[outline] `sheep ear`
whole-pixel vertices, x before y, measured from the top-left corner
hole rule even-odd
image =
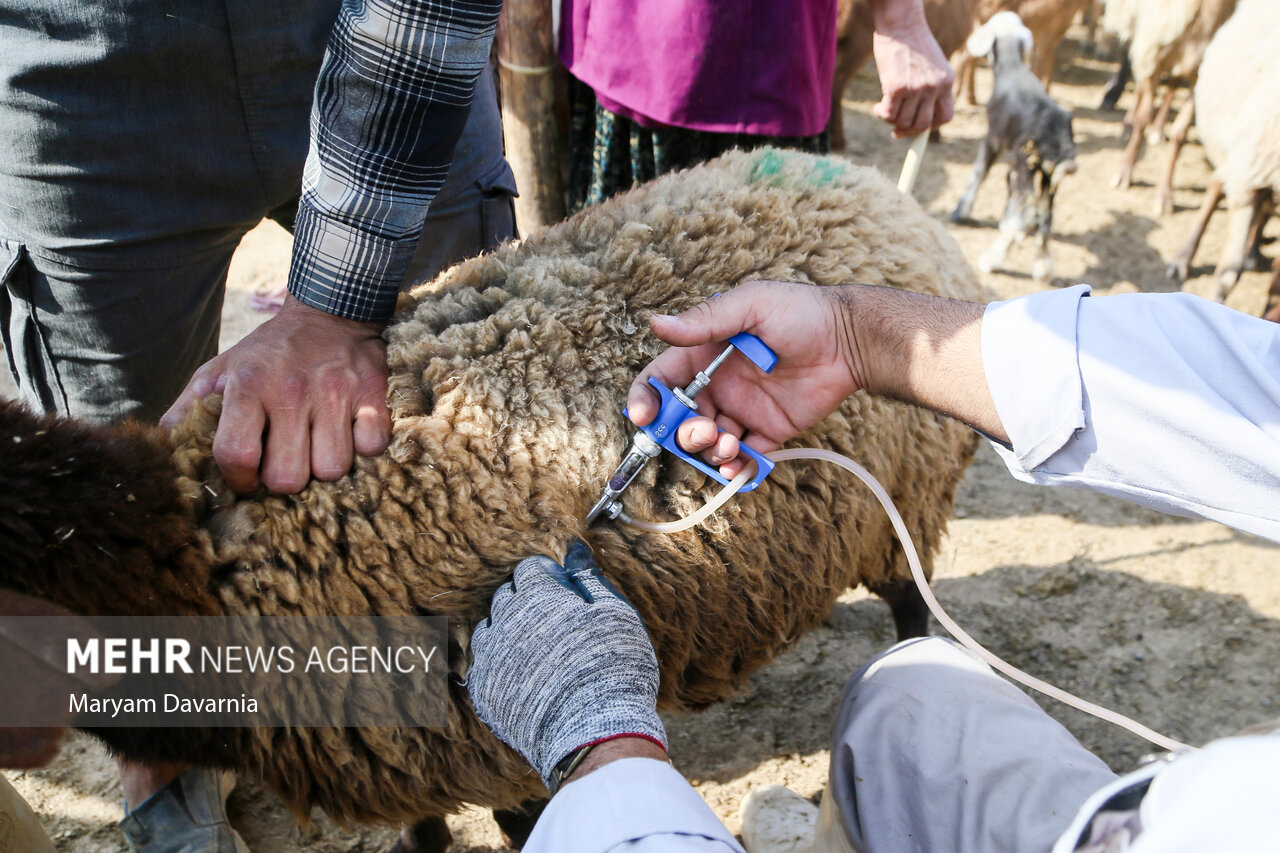
[[[989,55],[994,44],[994,34],[990,27],[985,24],[971,34],[966,42],[966,49],[973,57],[984,57]]]

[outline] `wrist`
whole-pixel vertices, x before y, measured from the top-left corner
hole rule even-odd
[[[918,0],[869,0],[873,19],[874,34],[899,39],[906,35],[918,34],[921,30],[928,32],[928,24],[924,11],[923,3]]]
[[[671,763],[667,751],[658,741],[646,735],[634,735],[626,734],[612,737],[593,744],[585,745],[565,759],[582,755],[580,759],[559,783],[559,788],[578,780],[611,763],[626,758],[646,758]]]
[[[342,317],[311,305],[298,299],[291,293],[286,293],[281,309],[276,315],[278,319],[292,325],[328,328],[353,336],[371,335],[380,337],[384,324],[373,322],[364,322]]]

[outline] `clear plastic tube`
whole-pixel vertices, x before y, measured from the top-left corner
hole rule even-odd
[[[904,550],[914,580],[928,607],[940,624],[964,646],[995,669],[1018,682],[1079,710],[1123,728],[1164,749],[1172,751],[1188,751],[1194,748],[1159,733],[1128,717],[1080,698],[1012,666],[985,649],[956,623],[943,609],[930,589],[920,560],[905,524],[885,489],[860,465],[847,457],[825,449],[807,448],[779,450],[766,455],[775,462],[802,459],[826,461],[838,465],[856,476],[869,488],[887,513]],[[753,462],[700,509],[684,519],[661,523],[638,521],[623,513],[618,517],[621,523],[651,532],[671,533],[686,529],[699,523],[729,500],[751,477],[755,467]]]

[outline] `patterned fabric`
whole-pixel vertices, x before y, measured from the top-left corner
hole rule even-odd
[[[672,127],[651,128],[609,111],[599,104],[592,89],[570,75],[569,84],[571,123],[569,143],[569,208],[574,212],[667,173],[680,170],[714,158],[735,148],[746,150],[767,145],[825,154],[828,150],[827,131],[813,136],[765,136],[740,133],[717,133]]]
[[[311,119],[311,145],[305,166],[288,292],[304,303],[336,315],[360,321],[386,322],[393,313],[397,292],[414,253],[428,206],[448,174],[453,150],[465,124],[477,78],[487,61],[502,0],[345,0],[333,30],[317,84]]]

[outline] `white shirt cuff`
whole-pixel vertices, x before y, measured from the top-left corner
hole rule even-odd
[[[562,788],[544,811],[524,849],[526,853],[601,853],[626,845],[626,849],[648,850],[742,852],[742,848],[683,776],[667,763],[649,758],[629,758],[615,761]],[[646,839],[654,842],[652,848],[642,842]]]

